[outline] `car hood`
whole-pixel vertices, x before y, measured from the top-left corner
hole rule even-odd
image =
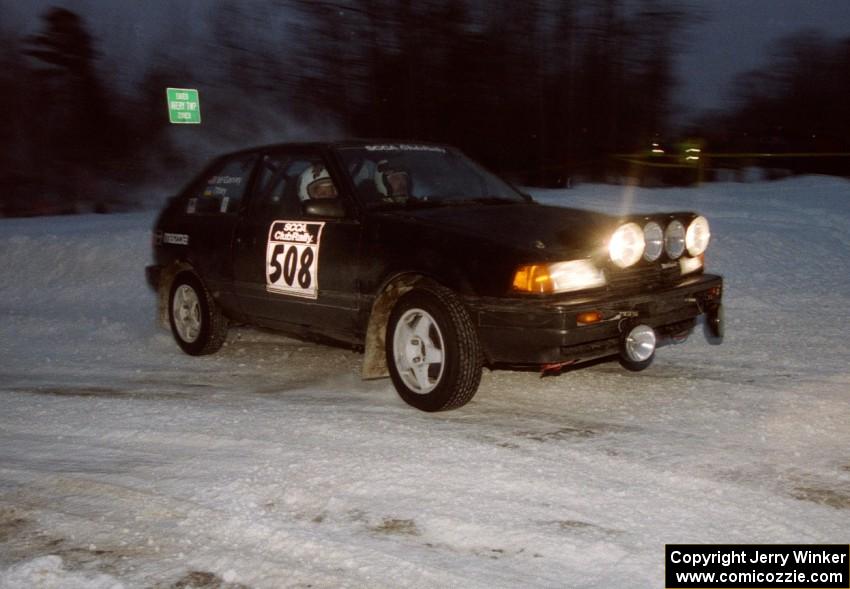
[[[603,247],[607,238],[617,225],[618,220],[608,215],[577,209],[523,203],[517,204],[452,206],[418,209],[408,209],[381,213],[385,219],[393,218],[441,232],[447,232],[462,236],[474,237],[514,249],[529,251],[542,258],[559,258],[568,253],[584,256],[591,255]]]

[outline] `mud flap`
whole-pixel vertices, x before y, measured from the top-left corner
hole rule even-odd
[[[723,305],[719,303],[710,308],[706,313],[706,325],[711,336],[718,339],[723,339],[725,332],[725,323]]]

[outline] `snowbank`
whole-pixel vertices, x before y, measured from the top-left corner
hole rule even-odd
[[[661,349],[654,367],[641,374],[624,373],[616,364],[601,364],[543,380],[536,373],[486,372],[477,398],[462,410],[433,416],[415,412],[398,400],[388,381],[359,381],[359,355],[248,329],[234,329],[221,353],[207,358],[186,357],[154,322],[154,299],[144,283],[153,214],[0,220],[0,586],[141,587],[177,585],[247,587],[616,587],[661,586],[665,542],[846,542],[850,523],[850,433],[846,331],[850,306],[850,183],[832,178],[808,177],[770,183],[653,190],[598,186],[535,193],[543,202],[615,211],[698,209],[713,222],[708,267],[726,276],[728,336],[723,346],[709,346],[698,333],[684,344]]]

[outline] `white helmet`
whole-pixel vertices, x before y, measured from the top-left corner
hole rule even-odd
[[[337,197],[337,192],[326,167],[321,162],[316,162],[310,166],[300,175],[298,189],[299,199],[303,201],[311,199],[332,198]]]
[[[408,172],[391,168],[387,160],[383,160],[377,163],[374,179],[377,190],[383,196],[387,198],[406,197],[410,196],[410,181]]]

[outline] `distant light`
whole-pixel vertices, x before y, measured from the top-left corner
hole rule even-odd
[[[655,148],[650,151],[653,153],[659,154],[663,154],[666,152],[662,149],[658,148]]]

